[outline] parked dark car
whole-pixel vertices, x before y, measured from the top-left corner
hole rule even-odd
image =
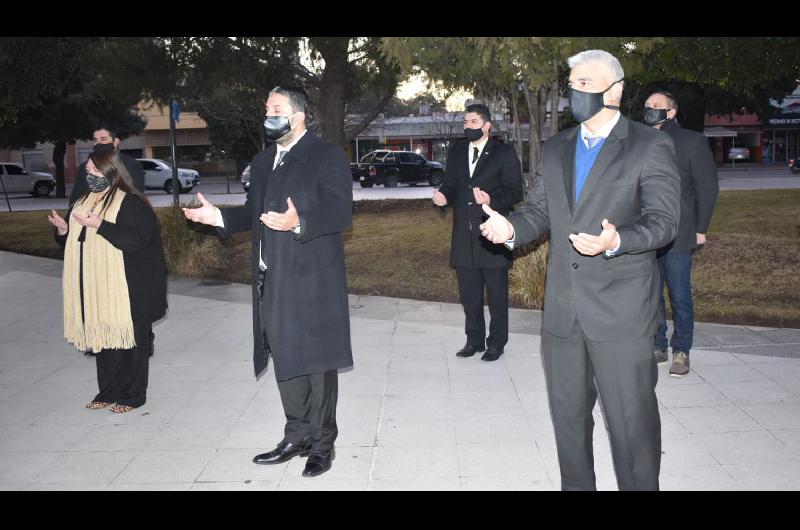
[[[414,186],[423,182],[435,186],[441,185],[443,174],[443,167],[440,163],[427,160],[419,154],[411,151],[397,151],[375,150],[363,156],[359,164],[351,164],[351,171],[354,179],[360,182],[361,187],[368,188],[380,183],[386,187],[395,187],[402,182]]]
[[[792,173],[795,174],[800,173],[800,157],[797,157],[799,158],[789,160],[789,167]]]

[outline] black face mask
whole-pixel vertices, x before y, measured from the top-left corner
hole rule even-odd
[[[572,115],[578,122],[582,123],[592,118],[604,108],[608,108],[614,110],[619,110],[619,106],[605,105],[603,99],[603,94],[609,90],[617,83],[625,78],[621,78],[613,83],[604,91],[597,93],[592,93],[580,91],[570,87],[569,102],[570,111]]]
[[[289,117],[283,116],[267,116],[264,121],[265,133],[266,137],[271,140],[277,140],[279,139],[291,131],[291,126],[289,121]]]
[[[468,141],[473,142],[480,140],[483,137],[484,133],[481,128],[477,129],[465,128],[464,133]]]
[[[668,121],[667,114],[669,109],[657,109],[649,107],[644,107],[643,122],[644,123],[649,126],[653,126],[664,123]]]
[[[115,147],[113,143],[96,143],[93,148],[93,152],[98,154],[102,153],[111,152],[115,151]]]
[[[99,193],[103,191],[109,187],[110,183],[107,177],[95,175],[91,173],[87,173],[86,179],[89,188],[92,192]]]

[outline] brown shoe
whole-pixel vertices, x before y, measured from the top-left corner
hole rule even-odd
[[[669,361],[668,352],[665,350],[656,350],[654,353],[656,362],[660,365],[665,363]]]
[[[669,371],[669,375],[675,377],[684,377],[688,375],[690,365],[688,352],[676,351],[678,352],[673,352],[673,361]]]

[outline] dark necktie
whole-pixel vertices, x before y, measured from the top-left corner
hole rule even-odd
[[[276,168],[281,165],[282,161],[284,157],[288,151],[287,150],[283,150],[278,152],[277,158],[277,162],[275,166],[275,168]]]
[[[472,164],[474,164],[477,162],[479,155],[479,151],[477,147],[473,147],[473,153]]]

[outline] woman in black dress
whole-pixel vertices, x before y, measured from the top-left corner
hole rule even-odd
[[[130,176],[115,151],[92,152],[87,163],[88,191],[74,203],[64,219],[54,210],[48,218],[56,230],[56,241],[65,248],[63,280],[65,338],[79,349],[95,351],[99,392],[86,408],[101,409],[116,404],[110,410],[118,413],[127,412],[145,403],[148,378],[148,366],[152,324],[166,314],[166,268],[158,220],[147,198],[132,185]]]

